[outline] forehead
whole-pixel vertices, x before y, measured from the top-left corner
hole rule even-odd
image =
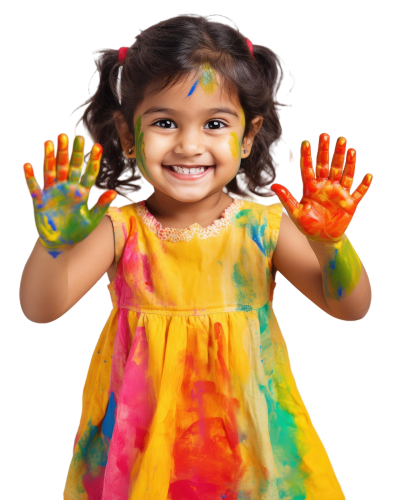
[[[211,67],[205,65],[198,71],[193,71],[184,75],[175,82],[160,90],[160,85],[156,86],[150,86],[140,106],[141,112],[145,112],[148,107],[161,106],[173,108],[178,112],[199,112],[202,108],[225,107],[229,107],[240,111],[240,105],[236,90],[223,79],[219,73],[213,71]]]

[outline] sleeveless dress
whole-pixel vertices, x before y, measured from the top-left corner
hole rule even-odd
[[[281,203],[268,206],[236,198],[217,220],[205,229],[196,223],[185,229],[163,228],[147,208],[144,201],[107,210],[114,227],[116,276],[109,286],[113,308],[101,334],[92,357],[83,393],[83,408],[64,493],[65,500],[335,500],[345,499],[326,453],[299,394],[291,371],[286,346],[272,308],[275,269],[271,266],[282,214]]]

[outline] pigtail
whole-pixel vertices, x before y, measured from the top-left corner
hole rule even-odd
[[[113,189],[123,196],[126,196],[117,188],[122,185],[126,185],[132,180],[138,180],[140,175],[133,175],[127,179],[118,180],[122,173],[128,169],[134,172],[135,160],[125,156],[121,145],[119,135],[115,123],[114,112],[121,109],[119,98],[118,72],[122,64],[118,59],[118,50],[99,50],[100,57],[95,61],[100,80],[97,90],[94,95],[81,106],[89,104],[80,120],[85,126],[94,142],[101,144],[103,152],[100,170],[95,183],[97,187],[104,189]],[[141,186],[130,185],[131,190],[136,191]]]

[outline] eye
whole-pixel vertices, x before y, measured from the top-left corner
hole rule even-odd
[[[224,122],[221,122],[221,120],[212,120],[208,122],[207,123],[207,124],[212,123],[213,125],[217,125],[220,124],[224,126],[224,127],[228,127],[227,126]],[[217,129],[212,128],[211,130],[218,130],[222,127],[218,127]]]
[[[211,120],[205,124],[208,125],[210,122],[213,126],[214,127],[208,130],[218,130],[221,128],[227,127],[227,125],[223,122],[220,120]],[[162,123],[162,125],[160,125],[160,128],[165,128],[169,129],[172,127],[170,127],[166,124],[176,123],[171,120],[167,120],[166,119],[162,120],[159,120],[153,123],[153,125],[159,126],[158,123]],[[218,124],[225,126],[223,127],[214,128],[215,125],[219,125]]]
[[[153,125],[157,125],[157,123],[159,123],[163,122],[163,125],[161,125],[161,128],[171,128],[167,126],[166,127],[165,123],[175,123],[171,120],[158,120],[158,121],[153,123]]]

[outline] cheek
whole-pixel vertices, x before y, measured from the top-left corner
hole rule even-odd
[[[243,108],[240,108],[240,119],[241,125],[243,129],[244,132],[245,126],[245,117]]]
[[[136,162],[140,171],[144,177],[151,181],[152,177],[147,167],[146,160],[146,152],[145,147],[144,134],[141,130],[141,115],[136,122],[135,127],[135,135],[136,157]]]
[[[240,154],[241,144],[237,135],[236,132],[231,132],[229,140],[229,146],[231,154],[234,159],[236,159],[240,158]]]

